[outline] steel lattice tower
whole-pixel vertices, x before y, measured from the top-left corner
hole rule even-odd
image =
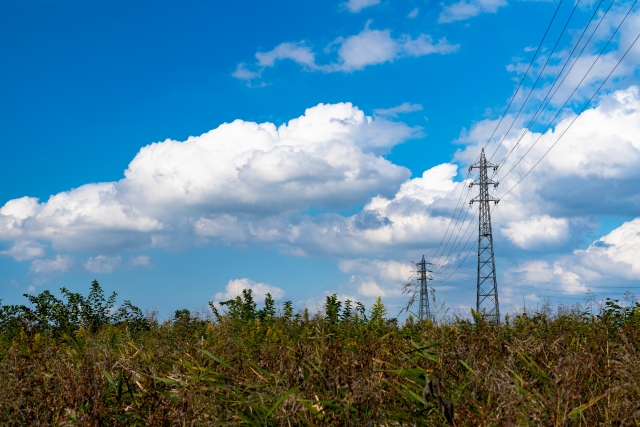
[[[433,320],[432,315],[430,310],[429,299],[429,290],[427,282],[428,278],[427,273],[431,273],[431,270],[428,270],[426,266],[431,263],[427,263],[423,254],[422,260],[416,264],[417,269],[416,270],[418,280],[420,284],[420,297],[419,314],[419,318],[425,320]]]
[[[478,185],[480,188],[478,196],[473,198],[470,203],[479,202],[478,266],[477,271],[477,312],[483,314],[488,321],[496,324],[500,323],[498,294],[492,232],[490,202],[498,203],[499,199],[492,197],[489,193],[489,184],[498,187],[498,183],[488,178],[487,168],[497,170],[498,166],[488,163],[482,148],[480,160],[468,168],[470,172],[474,168],[479,169],[479,177],[470,186]]]

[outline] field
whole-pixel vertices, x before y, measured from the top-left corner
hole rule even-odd
[[[80,425],[85,426],[207,426],[230,425],[280,426],[412,426],[545,425],[552,426],[640,425],[640,309],[609,300],[595,314],[576,306],[513,316],[497,327],[474,315],[473,320],[455,319],[439,322],[388,319],[382,300],[367,309],[359,303],[343,302],[328,296],[323,312],[296,311],[289,301],[279,308],[269,297],[260,310],[248,291],[207,317],[180,310],[169,320],[160,322],[128,303],[113,311],[115,296],[106,298],[96,281],[87,297],[64,290],[62,301],[45,292],[31,298],[31,306],[0,306],[0,424],[10,426]]]

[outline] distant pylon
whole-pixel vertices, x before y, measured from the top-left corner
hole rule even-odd
[[[426,261],[423,254],[422,260],[416,264],[417,277],[420,284],[420,297],[419,314],[419,318],[423,320],[433,320],[433,318],[430,309],[429,300],[429,296],[428,279],[427,273],[431,273],[431,270],[428,270],[426,266],[431,263]]]
[[[475,168],[479,168],[479,178],[472,182],[470,186],[478,185],[480,188],[478,196],[473,198],[469,203],[480,202],[479,213],[478,256],[477,279],[477,312],[483,314],[488,321],[496,324],[500,323],[499,305],[492,233],[490,202],[498,204],[499,200],[489,195],[488,185],[498,186],[498,182],[495,182],[488,178],[487,169],[497,170],[498,166],[488,163],[482,148],[480,160],[469,167],[469,171]]]

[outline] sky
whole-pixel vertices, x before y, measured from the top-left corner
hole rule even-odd
[[[64,288],[83,293],[96,278],[105,290],[165,317],[180,308],[205,310],[209,301],[221,302],[249,287],[260,300],[268,291],[280,302],[291,300],[296,307],[317,308],[328,294],[369,304],[380,295],[393,316],[407,303],[401,287],[412,279],[413,261],[430,260],[437,306],[464,315],[475,305],[477,204],[468,207],[478,188],[467,186],[476,177],[466,171],[482,151],[500,168],[491,176],[501,184],[492,192],[501,202],[492,209],[492,220],[501,313],[552,303],[572,304],[608,297],[620,299],[640,289],[640,108],[640,7],[633,2],[468,0],[437,2],[420,0],[244,1],[227,2],[160,0],[151,4],[108,0],[6,0],[0,6],[0,139],[4,153],[0,158],[0,293],[2,304],[24,303],[23,294]]]

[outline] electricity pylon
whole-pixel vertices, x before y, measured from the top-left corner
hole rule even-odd
[[[419,314],[419,318],[423,320],[433,320],[432,315],[430,309],[429,300],[429,296],[428,279],[427,273],[431,273],[431,270],[428,270],[426,266],[432,263],[426,262],[424,255],[423,254],[422,260],[416,264],[417,269],[416,270],[418,280],[420,284],[420,297]]]
[[[479,195],[473,198],[470,203],[479,202],[478,266],[477,271],[477,312],[484,315],[488,321],[496,324],[500,323],[498,294],[492,232],[490,202],[497,204],[500,201],[489,194],[489,185],[497,187],[498,183],[488,178],[487,169],[497,170],[498,166],[488,163],[482,148],[480,160],[469,167],[469,171],[475,168],[479,168],[479,177],[470,186],[479,185]]]

